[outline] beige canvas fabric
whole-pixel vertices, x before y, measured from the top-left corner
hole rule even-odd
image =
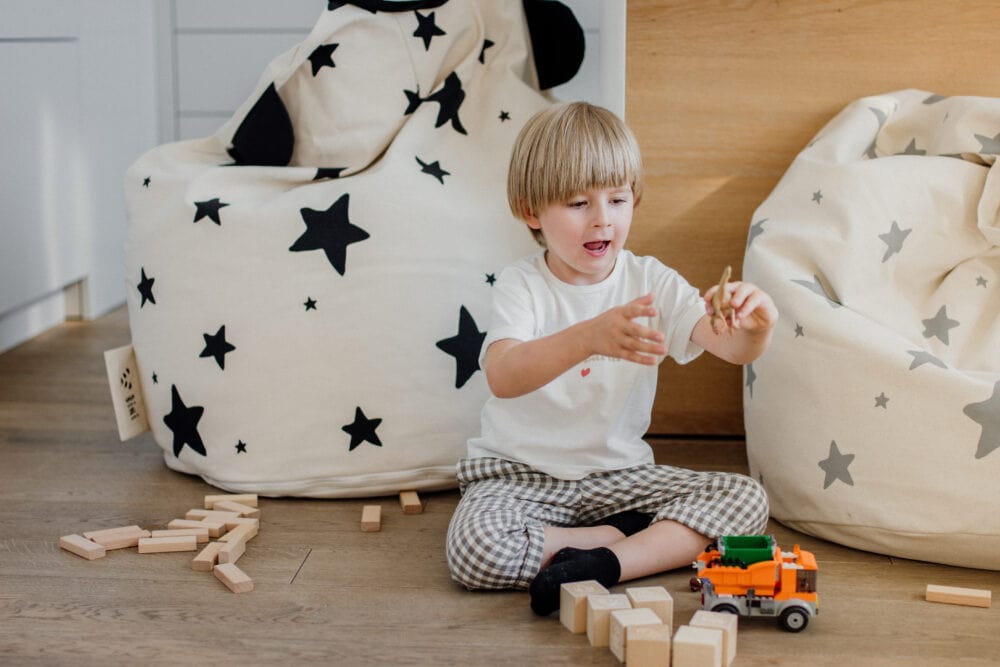
[[[522,3],[463,0],[392,12],[330,2],[307,39],[269,64],[255,92],[215,136],[158,147],[139,159],[125,175],[130,224],[126,251],[130,324],[153,435],[171,469],[198,475],[224,489],[276,495],[359,496],[455,486],[455,465],[479,425],[479,412],[489,390],[476,360],[488,323],[493,279],[507,263],[538,249],[527,230],[508,211],[505,190],[507,160],[522,123],[553,100],[538,90]]]
[[[753,215],[743,275],[772,294],[782,315],[770,351],[745,369],[744,401],[750,466],[769,492],[773,517],[793,528],[854,547],[897,556],[982,568],[1000,569],[1000,297],[1000,181],[995,164],[1000,148],[1000,100],[965,97],[944,98],[922,91],[910,90],[857,100],[835,117],[797,157],[774,191]]]

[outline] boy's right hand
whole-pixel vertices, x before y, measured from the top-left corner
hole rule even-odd
[[[583,342],[587,349],[586,357],[594,354],[618,358],[646,365],[655,365],[667,352],[664,333],[634,321],[642,317],[656,317],[657,311],[653,304],[654,295],[649,293],[626,304],[609,310],[602,314],[583,323]]]

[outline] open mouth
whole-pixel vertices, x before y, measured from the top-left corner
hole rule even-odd
[[[605,254],[610,244],[610,240],[605,240],[601,241],[595,241],[584,243],[583,245],[587,253],[593,256],[601,256]]]

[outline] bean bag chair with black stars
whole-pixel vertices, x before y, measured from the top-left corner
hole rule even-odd
[[[477,360],[488,323],[493,279],[506,264],[538,249],[527,230],[509,214],[505,192],[507,160],[522,123],[555,100],[543,90],[572,78],[583,57],[583,33],[569,9],[552,1],[432,0],[329,2],[308,38],[270,63],[251,97],[214,136],[156,147],[128,170],[125,185],[130,222],[126,250],[130,326],[152,432],[169,466],[226,490],[317,497],[352,497],[454,487],[456,463],[475,432],[488,389]]]
[[[1000,98],[944,97],[915,89],[856,100],[827,124],[797,158],[752,219],[743,275],[772,294],[782,315],[769,350],[745,370],[744,402],[749,463],[768,491],[773,517],[796,529],[857,548],[902,557],[979,568],[1000,569],[1000,277]]]

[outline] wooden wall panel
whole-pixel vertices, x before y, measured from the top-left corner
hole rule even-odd
[[[740,276],[747,232],[754,210],[766,198],[799,150],[841,109],[856,98],[914,87],[945,95],[1000,96],[999,42],[1000,4],[989,0],[912,0],[682,1],[628,0],[626,116],[643,148],[647,179],[646,195],[636,213],[630,244],[635,253],[656,255],[702,289],[715,282],[728,262]],[[650,432],[660,434],[743,434],[741,370],[706,356],[685,367],[665,362]]]

